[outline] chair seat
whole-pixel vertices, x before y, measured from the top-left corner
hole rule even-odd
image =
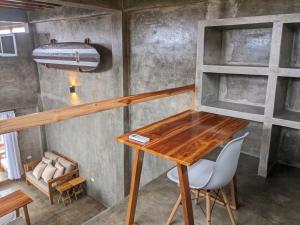
[[[204,159],[199,161],[195,164],[188,168],[189,184],[190,188],[200,189],[205,187],[209,181],[213,174],[213,172],[215,167],[215,163],[216,162]],[[172,168],[167,174],[167,177],[171,180],[176,183],[179,183],[179,179],[178,174],[177,167]]]

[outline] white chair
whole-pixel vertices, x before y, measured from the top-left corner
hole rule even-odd
[[[234,217],[229,204],[227,196],[223,189],[227,185],[231,182],[236,172],[237,167],[241,149],[244,140],[248,135],[250,133],[247,133],[241,137],[235,139],[226,144],[226,145],[220,153],[216,161],[212,161],[204,159],[199,161],[188,169],[189,183],[191,190],[203,191],[206,199],[206,217],[207,225],[211,225],[211,198],[212,196],[211,191],[218,191],[217,196],[215,196],[216,201],[220,202],[226,206],[232,225],[236,225]],[[170,180],[178,184],[179,184],[179,180],[178,173],[176,167],[169,171],[167,175]],[[167,222],[167,225],[171,223],[176,211],[179,206],[181,202],[181,195],[180,195],[175,205]],[[223,200],[218,197],[219,190],[222,193]],[[197,203],[198,201],[198,192],[197,193]]]

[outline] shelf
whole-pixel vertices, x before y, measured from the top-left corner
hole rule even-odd
[[[266,99],[266,93],[268,76],[262,76],[233,74],[211,73],[203,73],[202,82],[202,95],[201,104],[206,106],[239,112],[247,113],[249,114],[264,115],[264,107]]]
[[[300,68],[300,23],[285,23],[283,26],[283,30],[281,47],[280,56],[280,67],[285,68]]]
[[[255,114],[246,112],[237,111],[232,109],[228,109],[222,108],[217,105],[216,106],[212,106],[202,105],[201,107],[201,111],[210,112],[208,113],[213,113],[221,115],[234,117],[252,121],[259,122],[263,122],[264,118],[264,116],[259,114]],[[259,110],[261,110],[260,108]]]
[[[300,68],[279,68],[279,76],[284,77],[291,77],[300,78]]]
[[[291,166],[300,167],[300,130],[298,129],[294,129],[286,127],[274,125],[272,129],[271,146],[270,150],[271,150],[272,159],[275,160],[280,163],[286,164]]]
[[[212,73],[221,73],[234,74],[238,74],[242,75],[245,74],[258,75],[267,76],[265,75],[269,73],[269,68],[263,67],[259,67],[241,66],[215,65],[203,65],[201,69],[203,72]]]
[[[274,118],[278,118],[282,120],[298,122],[300,122],[300,97],[299,99],[300,91],[300,78],[284,77],[279,77],[277,83],[275,101],[274,114]]]
[[[265,24],[245,25],[233,26],[211,27],[205,27],[204,44],[204,65],[220,65],[243,66],[251,66],[268,67],[269,63],[272,35],[272,23]]]
[[[238,112],[243,112],[251,114],[264,115],[264,107],[254,106],[253,106],[242,104],[233,103],[229,102],[219,101],[217,102],[207,103],[207,106],[211,106],[212,107],[225,109]]]
[[[272,124],[286,127],[296,129],[300,129],[300,122],[297,122],[297,120],[291,120],[291,117],[295,117],[290,115],[286,115],[280,116],[280,115],[276,118],[272,118]],[[299,114],[298,116],[300,116]]]

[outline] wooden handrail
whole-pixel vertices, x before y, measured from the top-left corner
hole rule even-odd
[[[98,101],[90,103],[73,106],[41,112],[35,113],[14,118],[0,121],[0,134],[8,133],[10,132],[17,131],[29,128],[48,124],[73,118],[91,114],[115,108],[128,106],[157,99],[176,95],[191,91],[195,93],[195,84],[191,85],[175,88],[165,90],[146,93],[140,94],[108,100]]]

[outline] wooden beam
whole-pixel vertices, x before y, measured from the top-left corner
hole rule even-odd
[[[0,2],[18,3],[20,3],[32,5],[47,6],[58,7],[62,6],[60,4],[40,1],[24,0],[0,0]]]
[[[114,108],[123,107],[153,100],[167,97],[177,95],[188,92],[195,92],[195,84],[186,86],[159,91],[140,94],[108,100],[94,102],[75,106],[71,106],[59,109],[58,109],[21,116],[12,119],[4,120],[0,121],[0,134],[2,134],[42,125],[44,125],[73,118],[91,114],[112,109]]]
[[[17,5],[11,4],[0,3],[0,7],[9,8],[23,9],[26,10],[39,10],[44,8],[40,8],[28,6]]]
[[[16,7],[21,8],[36,9],[54,8],[55,7],[48,6],[44,6],[32,5],[20,3],[12,3],[4,2],[0,1],[0,4],[4,7]]]
[[[0,0],[0,6],[2,7],[17,8],[33,10],[40,9],[49,9],[60,6],[59,4],[46,3],[37,1],[19,0]]]

